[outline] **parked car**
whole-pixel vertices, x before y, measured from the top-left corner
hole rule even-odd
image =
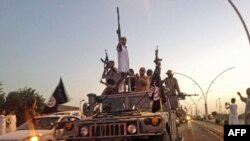
[[[70,111],[65,111],[53,113],[56,115],[71,115],[81,117],[81,114],[79,110],[74,110]]]
[[[69,121],[73,121],[80,120],[80,118],[76,116],[70,115],[47,115],[45,116],[41,116],[33,118],[31,122],[26,122],[20,126],[19,126],[15,132],[8,133],[0,136],[0,141],[55,141],[55,136],[54,132],[56,127],[56,123],[60,122],[61,123],[66,123]],[[33,123],[33,130],[31,129],[29,129],[30,125],[28,124]],[[64,130],[62,125],[61,124],[62,128],[61,130]],[[58,125],[57,128],[58,130]]]

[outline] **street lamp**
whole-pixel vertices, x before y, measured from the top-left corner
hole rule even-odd
[[[236,67],[233,67],[229,68],[223,71],[216,76],[209,85],[205,94],[204,92],[200,85],[192,78],[184,74],[175,72],[175,74],[178,74],[186,77],[193,81],[199,88],[201,91],[201,92],[203,95],[205,106],[205,117],[207,120],[208,116],[208,111],[207,100],[207,96],[211,87],[211,86],[219,76],[220,76],[224,73],[230,70],[235,68]]]
[[[198,114],[198,112],[197,108],[198,110],[198,105],[199,101],[204,97],[202,95],[197,101],[196,103],[195,101],[191,96],[190,99],[192,100],[195,107],[195,112],[197,113],[195,113],[197,118]]]
[[[239,11],[231,0],[228,0],[228,1],[234,9],[241,21],[243,25],[248,38],[249,44],[250,46],[250,36],[246,25]]]
[[[193,105],[191,105],[187,108],[190,109],[190,113],[191,117],[193,117],[192,110],[193,112],[193,107],[192,109]]]
[[[191,112],[190,110],[191,114],[192,112],[191,108],[192,110],[192,105],[190,105],[187,101],[184,100],[184,101],[186,104],[185,108],[184,108],[188,114],[190,108]],[[188,108],[187,109],[187,107],[188,107]]]
[[[198,105],[199,101],[204,97],[200,97],[197,101],[196,106],[197,107],[196,112],[198,116]]]
[[[218,98],[218,111],[219,119],[221,120],[222,111],[221,98]]]
[[[229,68],[223,71],[215,77],[209,85],[206,92],[205,101],[205,109],[206,119],[208,115],[207,99],[207,95],[211,86],[219,76],[228,71],[235,68],[236,67],[233,67]]]

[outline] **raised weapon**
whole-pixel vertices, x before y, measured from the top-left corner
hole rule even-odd
[[[118,25],[118,29],[116,30],[118,37],[118,41],[119,41],[121,37],[121,33],[120,22],[119,7],[117,7],[117,13]]]
[[[158,57],[158,47],[157,45],[155,52],[155,58],[154,63],[157,65],[155,66],[160,66],[162,59]]]
[[[106,67],[109,61],[108,54],[107,55],[107,50],[105,48],[105,59],[101,58],[101,60],[104,64],[104,69]]]

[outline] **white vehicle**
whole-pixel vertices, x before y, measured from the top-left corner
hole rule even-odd
[[[67,111],[57,112],[53,114],[55,115],[73,115],[74,116],[81,117],[80,111],[78,110],[75,110],[71,111]]]
[[[47,115],[45,116],[41,116],[33,118],[32,122],[33,124],[34,130],[29,130],[29,128],[28,123],[32,123],[30,122],[26,122],[20,126],[19,126],[15,132],[8,133],[0,136],[0,141],[54,141],[56,140],[54,135],[55,127],[56,123],[58,122],[65,123],[69,121],[73,121],[80,120],[80,118],[76,116],[68,115]],[[61,125],[61,128],[63,128],[63,125]]]

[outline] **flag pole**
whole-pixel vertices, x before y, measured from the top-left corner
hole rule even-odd
[[[163,111],[162,98],[160,98],[160,108],[161,114],[161,118],[164,119],[163,116]]]

